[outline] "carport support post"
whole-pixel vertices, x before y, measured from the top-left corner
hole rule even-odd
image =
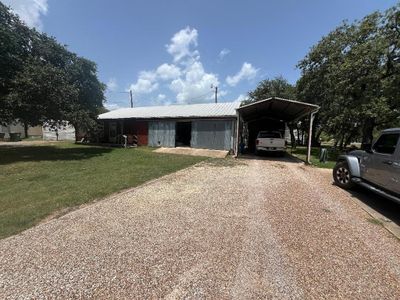
[[[316,112],[312,112],[310,115],[309,127],[308,138],[307,155],[306,162],[307,164],[311,164],[311,153],[312,137],[312,133],[313,123],[315,116]]]
[[[240,115],[238,111],[236,111],[237,116],[236,127],[236,135],[235,152],[235,153],[236,158],[239,154],[239,145],[240,131],[239,133],[240,127]]]

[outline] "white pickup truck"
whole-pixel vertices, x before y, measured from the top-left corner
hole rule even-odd
[[[282,138],[282,134],[278,131],[260,131],[257,136],[256,143],[256,155],[258,155],[261,151],[279,153],[283,156],[286,150],[286,142],[284,138]]]

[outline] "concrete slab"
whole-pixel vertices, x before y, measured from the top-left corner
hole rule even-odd
[[[202,156],[216,158],[224,158],[228,155],[228,151],[222,150],[199,149],[184,147],[166,148],[162,147],[154,151],[160,153],[176,154],[185,155],[198,156]]]

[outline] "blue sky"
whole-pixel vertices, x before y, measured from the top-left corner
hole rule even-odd
[[[301,74],[295,66],[307,53],[311,46],[346,19],[351,21],[362,17],[376,10],[384,10],[394,5],[398,1],[380,0],[343,0],[327,1],[305,0],[245,1],[171,0],[167,1],[77,0],[0,0],[13,8],[27,24],[53,36],[61,43],[66,44],[70,50],[97,63],[100,79],[108,85],[106,106],[111,109],[129,106],[129,95],[123,92],[132,89],[136,106],[210,102],[213,98],[212,84],[219,87],[219,101],[225,102],[244,98],[248,91],[254,89],[260,80],[281,75],[294,84]]]

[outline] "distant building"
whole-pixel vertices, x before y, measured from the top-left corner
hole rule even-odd
[[[63,122],[65,123],[57,126],[52,126],[48,123],[46,123],[42,126],[28,127],[28,137],[39,137],[44,139],[42,140],[57,140],[61,141],[66,140],[71,141],[75,141],[75,128],[67,122]],[[17,133],[20,135],[20,138],[26,138],[25,134],[24,125],[20,122],[16,122],[6,125],[0,125],[0,139],[6,140],[10,140],[10,134]]]
[[[42,128],[43,136],[43,140],[52,140],[57,141],[55,140],[64,141],[75,141],[75,130],[74,126],[73,126],[67,122],[63,122],[63,124],[56,126],[54,126],[48,123],[45,123]]]
[[[19,133],[21,138],[26,138],[25,133],[24,126],[23,124],[19,122],[14,122],[16,123],[7,124],[6,126],[2,125],[0,125],[0,137],[4,134],[3,140],[4,139],[8,140],[10,137],[10,133]],[[42,132],[42,128],[41,126],[37,126],[33,127],[29,126],[28,129],[28,136],[41,137],[43,136]]]

